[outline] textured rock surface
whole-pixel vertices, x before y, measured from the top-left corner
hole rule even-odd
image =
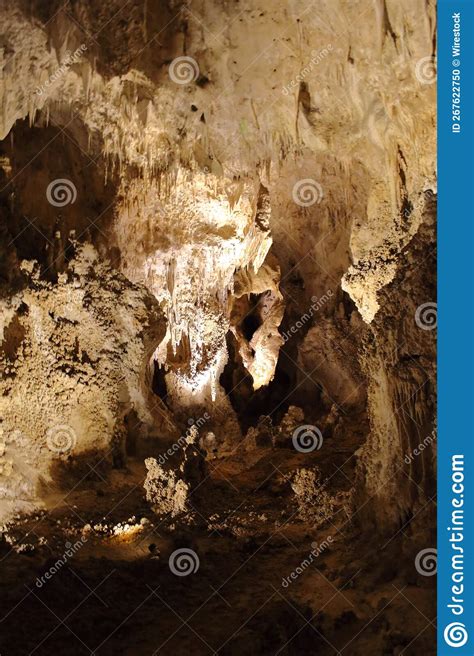
[[[223,653],[354,654],[433,653],[432,635],[422,619],[433,615],[430,583],[413,566],[417,552],[434,544],[435,436],[435,230],[436,196],[435,84],[436,10],[432,0],[292,0],[92,1],[0,0],[0,299],[2,314],[0,425],[0,518],[12,518],[0,548],[16,560],[6,581],[32,577],[21,556],[27,552],[37,570],[72,537],[89,536],[80,556],[81,572],[93,588],[101,583],[103,562],[125,561],[115,581],[104,583],[107,599],[120,600],[110,615],[93,608],[99,638],[91,643],[81,629],[92,617],[84,605],[77,644],[61,632],[56,645],[39,611],[27,609],[47,652],[78,653],[85,641],[97,653],[121,653],[126,636],[109,633],[126,618],[127,653]],[[200,554],[200,569],[184,593],[162,563],[180,546]],[[71,593],[71,608],[82,600],[65,574],[55,577],[49,605]],[[148,588],[151,580],[166,590],[167,603],[197,624],[174,632],[176,617]],[[318,554],[314,569],[291,578],[313,548]],[[25,635],[21,648],[29,654],[39,641]],[[17,635],[23,620],[13,613],[11,634]],[[18,601],[15,590],[7,594],[13,608]],[[42,507],[45,515],[20,516]],[[201,447],[188,445],[190,430]],[[413,603],[422,613],[413,620]]]
[[[25,287],[2,304],[2,314],[5,318],[2,333],[1,355],[4,374],[1,385],[2,447],[1,506],[14,511],[21,507],[28,509],[54,492],[59,466],[74,463],[91,454],[103,463],[124,460],[126,450],[126,430],[124,419],[133,409],[137,418],[135,430],[153,427],[154,421],[149,405],[150,390],[145,378],[149,356],[165,334],[165,321],[156,301],[145,289],[134,286],[121,275],[100,262],[93,248],[83,247],[54,285],[39,278],[39,271],[35,262],[23,262]]]

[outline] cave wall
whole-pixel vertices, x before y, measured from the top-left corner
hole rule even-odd
[[[415,314],[420,303],[433,302],[433,261],[423,259],[423,247],[433,245],[426,228],[433,225],[433,211],[426,211],[425,192],[435,188],[435,89],[429,68],[435,49],[435,2],[393,0],[320,2],[309,9],[304,1],[264,3],[253,0],[238,2],[132,2],[125,10],[118,0],[101,3],[79,1],[62,10],[59,2],[0,2],[3,38],[1,68],[2,206],[3,296],[11,305],[11,285],[22,288],[21,260],[38,260],[50,287],[41,303],[48,307],[51,290],[64,290],[70,238],[94,245],[101,261],[106,261],[159,303],[166,320],[166,332],[148,355],[164,368],[168,401],[166,409],[182,421],[212,406],[215,412],[210,426],[226,448],[241,438],[236,396],[241,377],[225,390],[221,382],[228,359],[229,332],[234,333],[235,370],[247,374],[274,416],[292,400],[319,419],[329,412],[360,418],[360,479],[363,498],[391,499],[395,489],[404,488],[398,506],[381,517],[388,525],[401,521],[432,488],[433,465],[419,460],[412,470],[395,473],[404,451],[433,428],[433,333],[416,331]],[[260,334],[243,331],[246,314],[255,314],[251,295],[267,294],[270,306],[259,311]],[[57,179],[67,179],[74,201],[58,206],[48,201],[48,186]],[[133,317],[126,330],[131,339],[138,328]]]

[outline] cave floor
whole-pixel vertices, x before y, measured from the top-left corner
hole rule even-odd
[[[142,460],[131,460],[125,469],[113,470],[106,480],[96,468],[65,495],[50,496],[47,509],[10,524],[1,556],[1,619],[0,651],[1,655],[46,654],[102,655],[183,654],[327,655],[342,654],[418,655],[434,653],[434,608],[433,579],[416,575],[409,552],[410,524],[388,538],[363,525],[363,506],[348,514],[342,502],[329,520],[321,517],[325,498],[302,499],[293,493],[288,481],[295,469],[317,465],[323,473],[330,498],[343,501],[354,480],[354,445],[349,438],[344,446],[303,454],[284,448],[262,448],[209,462],[209,477],[191,500],[192,511],[184,516],[163,519],[152,513],[144,498],[143,481],[146,473]],[[170,570],[169,559],[174,549],[191,548],[200,561],[196,572],[179,577]],[[79,545],[48,580],[44,576],[71,545]],[[302,564],[314,548],[317,554],[308,567]]]

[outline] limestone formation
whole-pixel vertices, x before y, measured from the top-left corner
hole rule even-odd
[[[256,654],[433,654],[432,627],[434,589],[413,570],[416,553],[435,544],[436,412],[436,70],[436,8],[433,0],[131,0],[0,0],[0,447],[0,553],[8,554],[5,579],[7,627],[0,637],[0,653],[98,653]],[[20,603],[17,580],[46,594],[45,605],[63,618],[77,606],[77,620],[54,630],[31,594]],[[41,576],[84,534],[72,566],[60,568],[43,588]],[[84,604],[78,577],[104,598],[104,606]],[[308,568],[300,565],[330,535],[331,549],[320,549]],[[32,630],[23,636],[24,616]]]

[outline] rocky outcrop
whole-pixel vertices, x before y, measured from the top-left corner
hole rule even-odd
[[[368,412],[371,430],[367,442],[360,450],[360,471],[369,499],[368,507],[381,506],[380,500],[389,497],[394,501],[378,511],[389,525],[405,521],[423,510],[434,513],[431,501],[436,488],[436,288],[433,268],[436,261],[435,220],[435,203],[431,194],[427,194],[423,215],[424,222],[417,235],[403,252],[404,259],[394,281],[382,292],[383,306],[376,317],[362,349],[361,359],[368,385]],[[434,522],[425,522],[425,530],[430,532]]]
[[[3,325],[0,355],[3,372],[0,407],[2,419],[0,493],[0,504],[2,511],[34,508],[64,484],[64,480],[79,480],[89,472],[80,469],[81,461],[89,455],[93,466],[100,462],[101,468],[123,464],[126,455],[127,427],[124,419],[133,412],[136,420],[132,430],[143,435],[155,429],[156,413],[152,408],[147,372],[149,358],[165,333],[166,324],[158,305],[146,289],[135,286],[100,260],[93,246],[81,246],[56,283],[41,280],[39,266],[33,261],[23,261],[24,285],[20,291],[2,302]]]

